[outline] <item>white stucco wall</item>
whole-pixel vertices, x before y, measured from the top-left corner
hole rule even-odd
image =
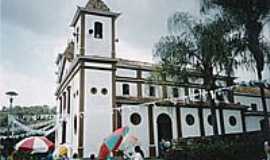
[[[181,114],[182,130],[182,135],[184,138],[187,137],[194,137],[199,136],[201,135],[200,131],[200,127],[198,113],[198,109],[196,108],[181,108]],[[195,120],[193,125],[191,125],[191,126],[186,123],[186,117],[189,113],[190,114],[194,117],[194,121]]]
[[[75,36],[73,36],[74,46],[74,53],[75,55],[79,55],[80,54],[81,44],[81,17],[79,17],[75,26],[73,29],[73,33],[77,34],[77,27],[79,32],[78,39],[78,43],[77,41],[77,37]]]
[[[196,84],[203,84],[203,78],[188,78],[189,83]]]
[[[226,134],[231,133],[239,133],[243,132],[242,122],[241,117],[241,112],[237,110],[223,110],[224,120],[225,132]],[[229,118],[232,116],[236,118],[236,124],[237,125],[233,126],[229,123]]]
[[[143,71],[142,73],[142,77],[143,79],[147,79],[151,76],[151,72],[149,71]]]
[[[260,121],[264,119],[263,116],[245,116],[246,127],[247,131],[257,131],[261,130]]]
[[[77,148],[78,150],[78,135],[76,134],[74,134],[74,115],[78,115],[79,97],[76,93],[78,91],[79,85],[79,73],[80,73],[79,71],[67,85],[68,86],[70,87],[70,114],[67,113],[68,103],[68,99],[67,88],[64,89],[63,92],[66,92],[66,107],[65,111],[63,108],[62,113],[62,117],[61,119],[58,114],[58,120],[57,134],[57,138],[56,145],[60,145],[62,142],[62,122],[63,120],[66,121],[66,144],[67,144],[72,148],[70,153],[68,154],[71,155],[74,153],[78,153]],[[59,113],[59,107],[60,109],[59,105],[57,108],[57,112]],[[60,104],[58,101],[58,105]],[[63,102],[62,105],[64,104]],[[75,93],[75,97],[74,96]]]
[[[71,147],[73,148],[73,152],[76,153],[78,153],[78,143],[79,125],[79,95],[76,94],[77,91],[79,91],[79,71],[74,77],[72,81],[71,82],[71,101],[70,114],[71,130]],[[74,116],[77,115],[77,131],[75,134],[74,129]]]
[[[84,118],[84,155],[87,156],[94,152],[97,155],[100,147],[104,139],[112,133],[112,72],[103,70],[85,70],[85,97],[84,101],[85,105]],[[104,88],[108,89],[108,94],[104,95],[100,92]],[[97,90],[96,94],[91,93],[91,90],[94,86]]]
[[[70,67],[71,63],[67,60],[66,59],[65,65],[63,71],[62,80],[64,80],[64,79],[70,71]]]
[[[258,111],[263,111],[262,101],[260,97],[243,96],[238,95],[234,95],[235,104],[236,103],[240,103],[244,105],[251,106],[251,104],[257,104],[257,107]],[[268,110],[269,113],[270,111],[270,98],[266,98],[266,102]]]
[[[137,91],[138,93],[137,89],[137,85],[136,83],[124,82],[116,82],[116,96],[126,96],[137,97],[138,94]],[[129,95],[123,95],[123,84],[128,84],[129,86]]]
[[[136,70],[128,69],[117,68],[116,73],[117,76],[122,77],[127,77],[136,78],[137,77],[137,73]]]
[[[80,46],[81,42],[80,36],[81,30],[81,17],[79,17],[75,26],[73,30],[73,33],[77,34],[77,28],[79,29],[78,32],[79,30],[78,34],[79,32],[78,39],[78,43],[77,40],[76,36],[73,36],[74,46],[74,51],[75,55],[79,55],[80,51],[80,48],[81,44]]]
[[[150,156],[149,155],[149,133],[148,114],[148,108],[144,106],[136,105],[122,105],[122,126],[129,126],[130,130],[129,135],[132,135],[138,138],[139,144],[144,152],[146,157]],[[141,116],[141,120],[140,124],[136,125],[135,125],[131,122],[130,117],[130,116],[135,113],[136,113],[140,115]]]
[[[111,57],[112,53],[112,19],[108,17],[99,16],[91,15],[86,15],[85,18],[85,43],[86,49],[85,51],[86,55],[92,55],[106,57]],[[94,33],[93,34],[89,34],[89,29],[91,29],[94,31],[94,23],[97,22],[101,22],[103,27],[103,38],[101,39],[94,38]]]
[[[208,118],[211,114],[211,110],[209,109],[203,109],[204,124],[205,131],[205,135],[208,136],[213,135],[213,126],[209,124],[208,119]]]

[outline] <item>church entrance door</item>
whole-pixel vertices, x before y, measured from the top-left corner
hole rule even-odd
[[[158,135],[158,142],[160,142],[163,138],[163,140],[170,141],[172,138],[172,125],[171,118],[166,114],[160,114],[157,119],[157,123]]]

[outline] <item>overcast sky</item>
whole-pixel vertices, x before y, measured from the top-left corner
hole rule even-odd
[[[66,43],[71,37],[72,30],[69,26],[77,5],[84,6],[88,0],[1,0],[0,49],[0,107],[3,105],[8,105],[8,100],[5,94],[6,91],[13,90],[17,91],[20,95],[16,98],[15,103],[21,105],[27,105],[44,104],[55,105],[55,99],[54,94],[56,86],[56,78],[55,74],[56,68],[55,63],[56,55],[64,50]],[[120,41],[117,44],[117,57],[127,58],[132,59],[151,62],[153,45],[158,41],[161,36],[167,34],[166,19],[176,11],[180,11],[189,12],[195,16],[199,16],[199,0],[106,0],[105,3],[114,11],[122,13],[117,22],[117,37]],[[242,71],[237,74],[241,79],[245,80],[248,78],[257,79],[251,72]],[[269,74],[264,78],[270,78]]]

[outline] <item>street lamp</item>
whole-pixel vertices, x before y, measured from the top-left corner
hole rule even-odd
[[[11,125],[10,124],[10,116],[9,118],[10,115],[9,114],[13,115],[12,114],[12,106],[14,98],[14,97],[19,96],[17,95],[19,94],[14,91],[9,91],[5,93],[8,97],[9,95],[10,110],[8,114],[8,133],[7,138],[9,138]],[[11,131],[12,136],[13,134],[13,132]]]
[[[14,97],[19,96],[17,95],[19,94],[14,91],[10,91],[6,92],[6,95],[9,96],[10,108],[10,112],[12,115],[12,106],[13,108],[12,104],[14,99]]]

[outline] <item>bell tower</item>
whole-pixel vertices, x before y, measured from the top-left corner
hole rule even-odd
[[[120,14],[118,13],[112,12],[102,0],[89,0],[85,6],[86,7],[78,7],[71,24],[73,28],[74,46],[74,53],[79,65],[77,74],[79,87],[79,103],[76,109],[76,115],[79,115],[78,122],[78,133],[75,138],[77,142],[73,143],[78,145],[73,150],[77,150],[80,157],[85,157],[91,154],[98,154],[99,148],[104,139],[113,129],[113,108],[115,105],[114,96],[115,98],[115,66],[116,62],[115,55],[115,21]]]
[[[75,45],[75,54],[80,55],[85,55],[101,57],[108,58],[115,58],[115,22],[117,18],[120,14],[119,13],[111,12],[107,5],[101,0],[89,0],[85,7],[78,7],[75,15],[72,21],[71,25],[74,29],[73,34]]]

